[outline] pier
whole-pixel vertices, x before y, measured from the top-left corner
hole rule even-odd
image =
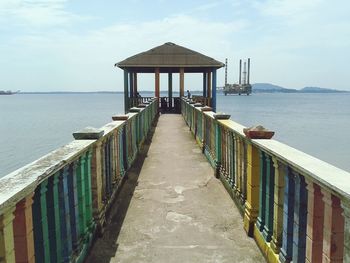
[[[216,72],[223,64],[193,51],[184,49],[171,43],[140,54],[150,56],[150,60],[139,59],[133,66],[130,59],[116,65],[124,69],[125,114],[113,116],[111,122],[100,128],[87,128],[74,133],[72,142],[15,171],[0,179],[0,263],[29,262],[203,262],[321,262],[326,263],[350,262],[350,194],[349,173],[273,139],[250,139],[242,132],[245,127],[224,115],[215,113],[216,95],[212,88],[216,87]],[[193,99],[184,97],[184,72],[193,72],[203,74],[203,97]],[[169,96],[162,101],[159,96],[159,76],[162,72],[169,75],[180,74],[180,98],[172,98],[172,81],[168,81]],[[155,73],[155,96],[151,98],[137,98],[137,73]],[[173,60],[167,52],[178,54],[187,63],[183,64],[177,54]],[[155,63],[151,66],[144,61]]]
[[[222,184],[213,177],[213,170],[193,138],[181,115],[167,114],[160,116],[150,145],[140,153],[140,159],[131,169],[128,176],[128,181],[116,202],[114,212],[102,238],[98,240],[86,262],[212,262],[219,259],[223,262],[264,262],[264,259],[253,240],[247,237],[241,225],[241,216]],[[131,200],[125,200],[124,196],[130,196]],[[125,211],[121,214],[122,206]]]

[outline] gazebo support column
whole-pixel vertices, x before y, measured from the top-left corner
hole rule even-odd
[[[211,72],[208,72],[207,75],[207,102],[208,106],[211,106],[212,105],[211,100],[211,83],[212,85],[211,81],[212,83],[211,78]]]
[[[129,109],[129,98],[128,93],[129,95],[128,88],[128,71],[126,70],[124,70],[124,109],[125,113],[128,113]]]
[[[134,94],[136,96],[138,92],[137,83],[137,73],[135,73],[137,72],[133,73],[133,80]]]
[[[172,73],[168,73],[168,89],[169,105],[170,110],[172,107]]]
[[[216,71],[218,70],[214,69],[213,68],[212,76],[213,74],[212,79],[212,107],[214,112],[216,112],[216,91],[217,79],[216,75],[217,77]]]
[[[180,97],[183,97],[184,95],[184,68],[180,68],[180,77],[179,75],[180,79],[179,77],[180,85]]]
[[[159,98],[160,96],[160,72],[159,68],[156,68],[155,71],[155,97]]]
[[[130,107],[136,106],[134,105],[135,103],[135,99],[134,101],[135,96],[134,91],[133,78],[133,74],[131,71],[129,74],[129,81],[130,97]]]
[[[203,96],[205,99],[207,92],[207,74],[205,71],[203,74]]]

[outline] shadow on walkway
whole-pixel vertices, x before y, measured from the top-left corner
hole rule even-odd
[[[116,253],[118,249],[117,240],[133,195],[135,189],[138,184],[138,179],[145,159],[149,150],[158,120],[158,117],[152,125],[150,132],[143,145],[139,153],[137,158],[132,166],[125,175],[126,177],[124,183],[120,186],[121,188],[110,210],[106,216],[106,226],[101,239],[97,237],[90,251],[94,252],[90,254],[84,262],[87,263],[109,263]]]

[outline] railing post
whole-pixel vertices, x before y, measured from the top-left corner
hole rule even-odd
[[[256,222],[259,210],[259,152],[257,148],[250,143],[248,143],[247,154],[247,163],[248,161],[247,170],[247,197],[245,205],[244,222],[244,228],[248,235],[252,237],[253,235],[254,223]]]
[[[48,184],[47,199],[47,210],[49,233],[50,252],[51,262],[54,263],[62,262],[61,231],[60,224],[59,197],[58,182],[59,184],[59,171],[49,178]]]
[[[259,181],[259,213],[256,224],[259,231],[262,232],[264,228],[265,223],[265,219],[266,199],[266,180],[265,173],[266,175],[265,169],[266,171],[265,157],[263,152],[259,150],[259,155],[260,159],[259,164],[260,162]]]
[[[265,199],[266,197],[265,206],[265,223],[263,231],[263,235],[267,243],[271,241],[271,239],[273,231],[273,217],[274,195],[274,171],[271,158],[268,154],[265,154],[266,167],[265,171],[266,183],[266,192]]]
[[[272,238],[271,247],[274,253],[279,254],[282,243],[283,223],[283,209],[284,187],[284,182],[286,170],[286,166],[278,161],[276,157],[272,157],[273,162],[275,174],[274,187],[274,209],[273,230],[273,234]]]
[[[15,207],[12,207],[2,212],[0,216],[0,258],[2,263],[15,263],[14,239],[13,230],[13,221],[14,217],[13,212],[15,211]]]
[[[293,230],[294,228],[293,234],[294,232],[293,239],[293,262],[302,262],[305,260],[306,252],[306,235],[307,213],[307,193],[305,180],[304,176],[301,175],[294,171],[295,188],[294,211],[294,223]]]
[[[103,189],[102,183],[103,185],[102,176],[103,176],[102,171],[102,164],[103,166],[101,153],[102,149],[102,143],[101,141],[97,141],[94,147],[91,167],[92,169],[92,184],[93,206],[93,215],[98,225],[100,233],[101,231],[102,233],[103,219],[102,213],[103,207],[103,198],[102,187]]]
[[[222,130],[220,126],[219,121],[215,120],[215,127],[216,131],[215,144],[216,154],[215,152],[216,157],[215,162],[215,176],[216,178],[220,178],[221,157],[221,136],[222,136],[221,132]]]
[[[85,154],[79,158],[77,172],[77,186],[78,194],[79,214],[79,231],[81,236],[85,237],[86,233],[87,233],[86,220],[86,200],[85,193],[86,189],[85,174]]]
[[[85,158],[85,167],[84,171],[85,179],[85,200],[86,210],[85,208],[86,214],[86,224],[91,234],[93,227],[94,229],[95,225],[93,219],[93,208],[92,204],[93,200],[92,193],[92,151],[91,149],[86,153]]]
[[[230,148],[229,153],[230,151],[230,184],[232,189],[234,190],[235,182],[236,170],[235,169],[236,166],[235,161],[235,157],[236,153],[235,148],[235,136],[233,132],[231,133],[230,134],[229,140],[230,142]],[[259,182],[259,179],[258,180]]]
[[[323,240],[323,255],[322,262],[333,263],[338,263],[343,262],[344,240],[344,217],[342,216],[343,210],[341,206],[341,202],[339,198],[328,191],[324,188],[322,188],[321,191],[323,195],[323,200],[325,205],[324,210],[324,217]]]
[[[61,243],[62,247],[62,262],[70,262],[71,259],[72,245],[71,228],[69,202],[68,179],[67,181],[68,171],[68,167],[64,167],[60,175],[59,182],[59,201],[60,221],[61,239],[62,239]]]
[[[304,178],[306,179],[308,195],[307,225],[306,250],[306,263],[317,262],[322,262],[323,233],[324,217],[324,205],[323,198],[320,187],[316,184],[314,184],[311,180]]]
[[[13,221],[13,226],[14,242],[16,262],[21,263],[34,263],[35,259],[33,231],[32,206],[34,193],[32,193],[17,203],[15,213],[15,217]]]
[[[67,178],[68,180],[68,187],[70,218],[71,229],[72,243],[72,248],[74,252],[78,251],[80,234],[79,217],[78,195],[77,188],[77,163],[75,160],[70,166],[69,170],[69,174]]]
[[[350,201],[346,199],[343,199],[341,205],[343,209],[344,225],[344,254],[343,252],[344,257],[344,259],[343,257],[344,262],[350,262]]]
[[[32,208],[34,231],[35,254],[36,262],[50,262],[50,251],[48,230],[47,209],[46,195],[47,191],[47,185],[49,181],[45,180],[38,186],[35,192],[34,197],[34,202]]]
[[[124,167],[124,163],[123,148],[124,148],[123,143],[123,129],[122,127],[118,129],[118,155],[119,165],[118,163],[119,171],[119,176],[124,176],[125,171]]]
[[[206,136],[207,138],[206,122],[206,118],[204,112],[202,114],[202,132],[203,130],[202,135],[202,149],[201,149],[203,154],[205,153],[206,143],[207,143]]]
[[[246,160],[247,151],[245,141],[242,137],[240,140],[240,146],[241,152],[240,150],[241,158],[240,156],[241,162],[241,187],[240,200],[243,207],[246,199],[247,191],[247,158]]]
[[[238,197],[238,201],[241,193],[241,163],[241,147],[240,138],[239,136],[235,136],[235,147],[236,155],[235,153],[236,173],[236,177],[234,190],[235,190],[236,197]]]
[[[287,168],[286,170],[285,177],[284,199],[283,210],[283,237],[282,246],[280,251],[279,258],[282,263],[286,262],[290,262],[292,260],[293,244],[293,234],[294,212],[294,203],[295,187],[294,180],[291,169]]]

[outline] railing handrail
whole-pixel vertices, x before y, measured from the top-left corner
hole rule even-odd
[[[0,214],[9,205],[17,202],[29,194],[29,192],[33,192],[36,187],[44,180],[63,168],[67,163],[73,160],[94,144],[96,140],[75,140],[24,166],[8,174],[0,179]]]
[[[97,142],[103,140],[119,127],[124,125],[127,121],[113,121],[99,128],[104,131],[104,133],[101,138],[88,140],[75,140],[54,150],[38,159],[0,178],[0,214],[10,205],[18,202],[32,191],[42,182],[63,168],[68,163],[73,161]],[[132,119],[139,113],[128,113],[128,120]],[[146,108],[140,108],[140,114],[144,109]]]
[[[218,120],[219,123],[259,148],[278,158],[282,162],[289,165],[297,171],[303,174],[309,179],[330,191],[340,198],[350,200],[350,185],[348,184],[350,177],[350,173],[346,171],[299,150],[273,139],[268,140],[260,139],[248,139],[243,132],[244,126],[230,119],[228,120]],[[214,120],[214,116],[215,112],[209,111],[205,111],[204,114]],[[199,112],[202,107],[196,107],[190,104],[188,105],[192,107]]]
[[[214,112],[202,112],[199,104],[192,105],[186,100],[182,100],[181,111],[186,122],[203,152],[214,169],[214,175],[220,179],[242,214],[243,220],[243,227],[248,235],[254,238],[268,262],[319,262],[323,261],[332,262],[348,262],[350,257],[350,245],[348,241],[350,237],[350,188],[348,183],[350,173],[325,162],[276,140],[258,139],[249,139],[243,132],[245,127],[229,119],[223,120],[214,116]]]

